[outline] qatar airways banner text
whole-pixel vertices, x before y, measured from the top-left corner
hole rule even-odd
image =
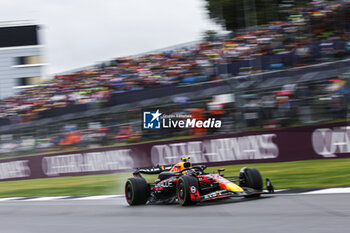
[[[42,178],[64,176],[72,176],[98,174],[103,174],[128,171],[136,167],[144,167],[157,165],[174,164],[184,155],[189,155],[193,163],[212,165],[239,164],[248,163],[275,162],[329,158],[341,158],[350,157],[350,127],[347,122],[308,126],[283,129],[220,135],[202,137],[189,139],[175,140],[99,149],[93,149],[84,151],[26,157],[0,160],[0,181],[9,180]]]

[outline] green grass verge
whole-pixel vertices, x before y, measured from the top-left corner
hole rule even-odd
[[[350,186],[350,158],[347,159],[332,159],[314,160],[274,163],[264,163],[243,165],[234,165],[206,168],[208,173],[215,171],[219,168],[225,168],[225,175],[238,175],[240,169],[244,166],[258,168],[264,178],[269,176],[276,189],[287,188],[325,187]],[[45,196],[68,195],[90,195],[113,194],[123,193],[124,183],[127,178],[132,175],[129,173],[121,173],[117,174],[95,175],[72,177],[62,177],[15,181],[10,181],[0,182],[0,197],[23,196]],[[150,181],[155,179],[155,176],[145,177]]]

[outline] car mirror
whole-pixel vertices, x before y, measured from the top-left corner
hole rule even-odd
[[[220,175],[224,175],[220,173],[226,170],[222,168],[220,169],[218,169],[218,174]]]

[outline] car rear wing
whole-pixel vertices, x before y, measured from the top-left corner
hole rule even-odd
[[[152,167],[136,168],[134,172],[133,173],[134,175],[143,174],[158,174],[164,171],[170,171],[173,165],[161,165],[163,166],[158,165],[154,167]]]

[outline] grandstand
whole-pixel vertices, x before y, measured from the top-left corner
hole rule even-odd
[[[311,124],[317,122],[347,118],[347,101],[349,89],[347,80],[350,73],[349,65],[350,45],[350,21],[346,18],[339,23],[333,23],[350,10],[349,3],[336,4],[319,2],[298,10],[298,16],[292,16],[282,22],[273,22],[232,38],[221,39],[213,42],[202,42],[139,55],[133,57],[119,58],[97,66],[55,76],[53,80],[22,91],[21,93],[2,100],[0,106],[0,154],[11,154],[46,152],[55,150],[83,148],[109,145],[168,137],[187,136],[197,136],[188,131],[169,130],[161,135],[154,131],[146,132],[141,130],[141,112],[145,109],[159,108],[164,112],[188,112],[198,109],[206,115],[222,119],[225,127],[220,131],[201,132],[207,134],[247,130],[253,128],[263,128],[284,127],[300,124]],[[226,103],[222,106],[222,110],[218,115],[212,108],[216,97],[222,94],[232,94],[234,101]]]

